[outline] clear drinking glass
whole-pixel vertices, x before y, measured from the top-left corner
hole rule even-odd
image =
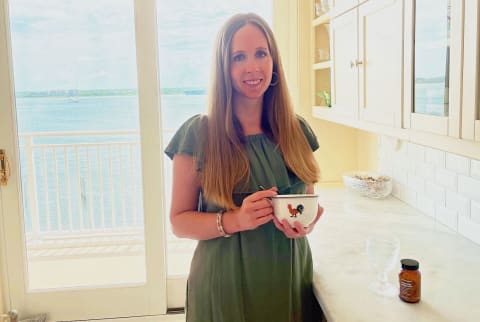
[[[369,289],[375,293],[384,296],[390,296],[392,297],[398,295],[398,288],[388,281],[388,273],[395,265],[398,261],[399,256],[400,244],[399,239],[393,236],[385,234],[386,235],[372,235],[367,238],[366,243],[366,249],[369,263],[374,270],[377,276],[376,280],[369,284]]]

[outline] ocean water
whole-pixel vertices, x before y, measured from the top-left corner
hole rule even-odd
[[[39,97],[17,98],[16,102],[18,133],[40,132],[85,131],[105,131],[138,130],[138,96],[85,96],[83,97]],[[172,129],[178,128],[188,117],[206,111],[206,95],[162,95],[161,99],[162,127]]]
[[[43,233],[50,232],[66,232],[74,230],[100,230],[143,226],[141,179],[141,160],[139,146],[139,118],[137,96],[82,96],[80,97],[40,97],[16,98],[17,126],[19,135],[25,226],[27,232]],[[161,95],[161,114],[165,145],[176,130],[187,118],[206,110],[206,95]],[[90,135],[70,136],[61,133],[79,131],[134,131],[130,134],[114,135]],[[57,134],[54,136],[34,136],[45,132]],[[32,149],[26,149],[28,138],[31,138]],[[49,145],[44,149],[40,148]]]

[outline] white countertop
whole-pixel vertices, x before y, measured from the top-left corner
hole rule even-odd
[[[320,196],[320,204],[326,209],[324,214],[309,237],[314,263],[314,289],[318,300],[329,322],[379,321],[384,322],[426,321],[431,322],[439,322],[480,321],[480,246],[472,242],[394,197],[378,200],[361,197],[342,189],[322,189],[317,191]],[[400,258],[412,258],[419,261],[422,278],[422,297],[419,303],[409,304],[402,301],[397,297],[381,297],[368,290],[368,284],[376,277],[368,262],[365,247],[367,235],[372,232],[390,232],[400,239]],[[400,264],[389,273],[389,280],[397,286]]]

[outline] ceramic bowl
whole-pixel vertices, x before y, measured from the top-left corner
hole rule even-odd
[[[317,214],[318,208],[318,195],[314,194],[292,194],[288,195],[278,195],[272,198],[272,203],[275,215],[279,221],[286,219],[293,228],[293,222],[298,221],[306,227],[313,222]]]
[[[343,175],[343,181],[345,186],[354,191],[364,196],[372,198],[379,199],[384,198],[390,195],[392,191],[392,181],[390,177],[376,173],[370,172],[351,172]]]

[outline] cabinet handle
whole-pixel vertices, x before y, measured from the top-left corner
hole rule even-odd
[[[357,60],[351,61],[350,62],[350,68],[352,69],[356,67],[358,67],[358,66],[363,64],[363,61],[359,60],[355,59]]]

